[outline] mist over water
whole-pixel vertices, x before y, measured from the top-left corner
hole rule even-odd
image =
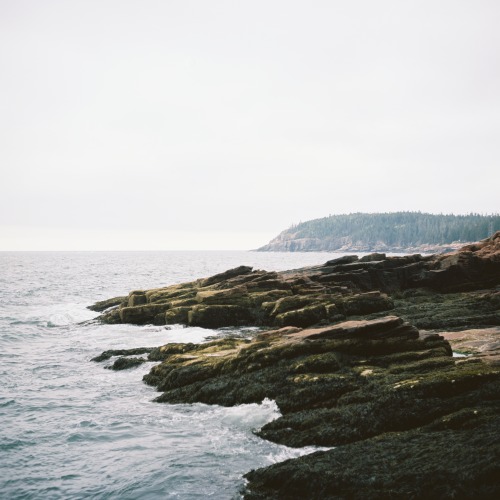
[[[263,441],[251,432],[281,415],[274,401],[227,408],[205,405],[170,405],[151,402],[158,394],[142,382],[142,377],[153,365],[148,363],[133,369],[119,372],[104,369],[105,364],[89,361],[104,350],[159,345],[171,342],[203,342],[206,338],[231,333],[206,329],[156,326],[102,325],[92,319],[97,315],[85,308],[95,301],[127,293],[133,289],[158,287],[211,275],[239,265],[251,265],[258,269],[281,270],[322,263],[340,255],[323,253],[183,252],[0,252],[0,496],[7,498],[223,498],[238,498],[243,482],[242,475],[252,469],[311,452],[315,448],[293,449]],[[235,331],[240,335],[251,335],[252,328]]]

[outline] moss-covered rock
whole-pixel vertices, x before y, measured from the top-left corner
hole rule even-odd
[[[121,322],[135,324],[142,324],[153,323],[159,314],[162,319],[165,313],[170,307],[170,303],[162,303],[158,304],[149,304],[131,307],[122,307],[119,311]]]
[[[289,326],[308,327],[316,324],[327,318],[327,312],[324,304],[318,304],[290,311],[277,315],[274,321],[277,326]]]
[[[467,448],[471,456],[478,457],[477,442],[485,443],[492,438],[493,418],[500,408],[500,371],[492,365],[487,365],[476,359],[453,358],[450,346],[439,334],[421,332],[398,317],[390,316],[374,320],[352,321],[316,328],[286,328],[259,333],[254,339],[227,338],[204,344],[179,344],[163,347],[162,363],[153,368],[143,379],[163,392],[156,401],[174,403],[200,403],[230,405],[258,402],[265,398],[275,399],[283,415],[264,426],[257,434],[263,438],[290,446],[337,446],[335,450],[298,459],[247,474],[249,483],[244,495],[249,498],[291,498],[292,492],[304,498],[352,497],[363,498],[371,491],[356,474],[364,467],[375,470],[376,464],[369,452],[373,446],[378,459],[389,465],[396,454],[408,476],[422,456],[429,465],[406,484],[398,484],[405,475],[393,472],[391,466],[384,467],[376,493],[380,499],[390,491],[415,497],[433,489],[420,485],[416,478],[432,481],[431,470],[445,470],[448,479],[456,478],[463,494],[497,492],[491,481],[482,488],[479,470],[473,469],[469,480],[454,477],[465,472],[459,461]],[[440,463],[443,457],[429,446],[433,439],[454,440],[458,431],[461,453],[450,458],[451,465]],[[296,484],[291,489],[283,482],[282,470],[313,483],[304,493]],[[406,445],[418,455],[402,455]]]
[[[91,361],[98,362],[106,361],[112,357],[117,356],[128,356],[142,354],[148,354],[152,352],[155,348],[151,347],[141,347],[139,348],[110,350],[105,351],[98,356],[91,359]]]
[[[169,325],[170,324],[187,324],[189,320],[188,321],[189,313],[193,306],[182,306],[180,307],[173,307],[167,310],[165,314],[165,324]]]
[[[422,499],[434,498],[491,499],[498,498],[500,491],[499,476],[500,472],[498,430],[500,423],[498,411],[486,408],[476,410],[460,411],[438,419],[427,426],[404,432],[386,433],[373,438],[279,463],[266,468],[253,471],[245,475],[248,482],[243,494],[246,500],[323,499],[405,499],[409,498]]]
[[[290,446],[318,445],[337,448],[250,472],[244,496],[251,499],[272,498],[499,498],[499,484],[500,344],[496,325],[500,325],[500,233],[455,255],[388,257],[376,254],[360,260],[355,255],[328,262],[324,265],[284,272],[254,271],[244,266],[204,279],[154,290],[132,292],[129,297],[112,299],[106,303],[119,306],[100,317],[104,322],[175,323],[212,328],[251,325],[283,328],[257,333],[253,339],[230,337],[203,344],[170,344],[148,351],[148,361],[159,361],[143,379],[161,392],[156,401],[172,403],[203,403],[229,406],[274,398],[283,415],[257,431],[261,437]],[[114,364],[128,366],[144,362],[144,358],[119,358]],[[452,357],[451,345],[444,337],[471,357]],[[111,351],[98,358],[132,354]]]
[[[241,326],[252,323],[252,312],[247,308],[237,305],[199,305],[191,308],[188,314],[188,324],[191,326],[199,326],[207,328],[217,328],[229,326]]]
[[[116,359],[112,365],[106,368],[117,371],[122,370],[129,369],[140,365],[148,361],[144,358],[140,357],[121,357]]]
[[[421,328],[451,328],[458,326],[500,325],[500,296],[497,289],[470,292],[486,286],[494,287],[500,284],[500,233],[490,239],[451,255],[443,256],[428,256],[414,255],[398,257],[387,257],[382,254],[373,254],[360,259],[353,255],[330,261],[325,265],[280,272],[253,271],[249,266],[241,266],[208,278],[146,291],[138,290],[131,292],[127,298],[120,297],[91,306],[98,311],[107,306],[118,305],[118,312],[110,311],[101,316],[102,321],[110,323],[133,323],[137,324],[171,322],[164,314],[168,309],[184,307],[189,308],[176,311],[175,320],[190,325],[190,317],[195,318],[193,324],[204,327],[249,325],[266,326],[295,325],[304,327],[327,321],[336,322],[348,317],[379,315],[393,309],[399,315]],[[220,310],[208,309],[208,314],[200,314],[199,306],[221,306]]]
[[[142,305],[147,303],[147,299],[144,291],[131,291],[128,297],[127,304],[128,307],[132,307]]]
[[[105,300],[96,302],[96,303],[88,307],[88,309],[98,312],[102,312],[108,309],[113,307],[117,307],[121,305],[126,305],[128,301],[128,297],[124,296],[120,296]]]
[[[387,295],[377,291],[360,294],[356,294],[339,301],[337,306],[345,316],[364,315],[377,312],[388,311],[394,309],[394,303]]]

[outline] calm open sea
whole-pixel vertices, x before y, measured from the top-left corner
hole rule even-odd
[[[212,497],[218,499],[239,498],[244,472],[309,452],[315,448],[293,449],[265,442],[251,432],[280,415],[274,401],[230,408],[202,405],[169,405],[151,402],[157,393],[142,382],[142,376],[152,367],[149,363],[127,371],[115,372],[89,360],[104,350],[159,345],[170,342],[199,342],[219,332],[197,328],[168,328],[156,326],[103,325],[91,320],[97,315],[85,308],[96,301],[127,293],[133,289],[158,287],[211,275],[239,265],[251,265],[258,269],[281,270],[322,263],[340,255],[324,253],[189,252],[0,252],[0,498],[97,498],[136,499],[175,498],[184,499]]]

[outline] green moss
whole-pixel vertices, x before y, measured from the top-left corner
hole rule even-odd
[[[297,295],[287,296],[276,301],[273,310],[271,311],[271,315],[276,316],[284,313],[290,311],[294,310],[301,309],[315,301],[315,298]]]
[[[146,296],[149,303],[155,303],[168,302],[172,300],[185,300],[193,298],[197,292],[195,288],[193,283],[188,283],[180,285],[173,285],[173,286],[161,289],[150,290],[146,292]]]
[[[188,322],[189,311],[193,308],[189,306],[185,306],[183,307],[173,307],[165,312],[165,324],[187,324]]]
[[[199,290],[195,297],[198,303],[205,305],[216,305],[227,306],[229,305],[243,307],[247,308],[251,306],[251,302],[246,289],[247,288],[235,288],[219,290]]]
[[[500,491],[498,458],[500,451],[497,437],[500,419],[497,415],[485,415],[469,420],[469,425],[458,430],[435,430],[419,429],[402,433],[395,432],[323,452],[319,452],[283,462],[248,473],[245,477],[249,481],[244,492],[244,498],[248,500],[266,499],[319,498],[337,499],[344,498],[362,499],[447,498],[498,498]]]
[[[395,300],[395,313],[419,328],[448,330],[458,328],[463,329],[500,324],[500,312],[496,304],[489,299],[489,294],[460,293],[438,294],[429,292],[425,290],[409,290],[403,294],[403,298]]]
[[[274,322],[276,325],[281,327],[288,326],[307,327],[318,323],[327,318],[327,313],[324,304],[320,304],[318,305],[310,306],[276,315]]]
[[[332,352],[326,352],[328,353],[323,353],[306,357],[295,363],[290,368],[296,373],[331,373],[341,368],[341,364],[339,358],[339,354]]]
[[[213,305],[209,306],[199,305],[192,308],[188,314],[188,324],[191,326],[199,326],[207,328],[217,328],[229,326],[241,326],[252,322],[252,311],[240,306],[232,305]]]
[[[133,307],[124,307],[119,310],[120,318],[123,323],[142,324],[152,323],[157,315],[165,312],[170,308],[170,304],[166,303],[159,304],[150,304]]]
[[[125,303],[126,304],[128,300],[128,296],[119,296],[121,297],[116,297],[109,299],[97,302],[94,304],[88,307],[88,309],[98,312],[102,312],[109,308],[118,306]]]
[[[362,315],[379,312],[389,311],[394,309],[394,303],[386,294],[382,294],[378,292],[368,292],[370,293],[360,294],[345,298],[342,299],[337,302],[337,306],[340,311],[347,316]]]
[[[282,298],[291,296],[291,291],[287,290],[269,290],[271,291],[255,292],[249,293],[249,297],[254,307],[261,307],[265,302],[266,304],[264,308],[268,307],[267,304],[272,304],[276,305],[276,301]]]
[[[150,353],[148,357],[151,361],[162,361],[173,355],[179,354],[183,354],[197,349],[198,345],[191,343],[172,343],[153,349]]]
[[[103,323],[110,324],[118,324],[122,322],[121,318],[120,311],[119,309],[115,309],[105,314],[103,314],[100,318],[100,319]]]
[[[432,357],[428,359],[419,360],[414,362],[406,362],[395,364],[391,364],[389,368],[389,373],[397,374],[400,373],[412,373],[427,372],[431,370],[436,370],[444,368],[450,368],[455,366],[454,360],[446,355],[442,357]]]

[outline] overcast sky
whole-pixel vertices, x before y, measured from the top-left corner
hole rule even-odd
[[[0,250],[35,249],[244,249],[259,247],[293,223],[338,213],[416,210],[437,213],[500,212],[500,2],[496,0],[390,0],[263,0],[63,0],[0,0]]]

